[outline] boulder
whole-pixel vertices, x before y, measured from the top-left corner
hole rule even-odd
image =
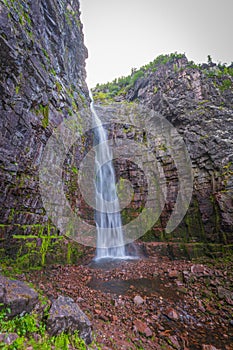
[[[88,344],[92,342],[91,327],[91,323],[89,319],[75,302],[72,298],[67,297],[59,296],[52,304],[47,322],[47,330],[49,334],[53,336],[59,334],[63,332],[68,332],[72,333],[77,330],[79,331],[79,336]]]
[[[2,304],[1,308],[8,308],[11,310],[10,315],[11,317],[18,315],[31,312],[34,307],[38,301],[38,293],[23,282],[16,280],[12,280],[4,276],[0,275],[0,303]]]
[[[144,303],[144,300],[141,296],[137,295],[134,297],[134,302],[136,305],[140,305]]]
[[[3,343],[7,345],[11,345],[18,337],[19,336],[15,333],[1,333],[0,336],[0,343]]]

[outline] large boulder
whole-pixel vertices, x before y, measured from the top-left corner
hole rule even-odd
[[[16,280],[12,280],[4,276],[0,275],[0,300],[1,308],[8,307],[11,311],[9,316],[14,316],[30,312],[38,302],[38,293],[23,282]]]
[[[91,323],[88,318],[80,308],[74,301],[74,300],[68,297],[59,296],[53,303],[50,310],[49,315],[47,322],[47,330],[49,334],[53,336],[59,334],[63,332],[69,332],[71,333],[78,329],[79,332],[79,336],[88,344],[92,342],[91,329]]]

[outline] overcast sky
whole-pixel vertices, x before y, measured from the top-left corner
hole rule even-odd
[[[185,53],[188,58],[198,63],[207,61],[207,55],[211,55],[214,61],[219,62],[231,63],[233,59],[233,0],[160,0],[81,0],[81,17],[84,28],[85,45],[88,47],[89,57],[87,61],[87,80],[89,87],[93,87],[98,83],[110,81],[117,77],[128,75],[133,67],[137,68],[148,63],[159,55],[174,52]]]

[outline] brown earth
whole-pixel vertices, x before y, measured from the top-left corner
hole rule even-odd
[[[90,250],[81,263],[67,266],[55,265],[38,272],[31,272],[20,277],[36,284],[51,300],[59,295],[71,296],[80,306],[92,322],[93,326],[94,339],[101,349],[156,349],[229,350],[233,349],[233,315],[232,311],[233,299],[233,275],[231,259],[205,260],[197,262],[184,260],[172,260],[165,256],[152,256],[138,260],[93,262],[93,251]]]

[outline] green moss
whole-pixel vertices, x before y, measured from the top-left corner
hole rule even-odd
[[[2,269],[6,275],[9,273],[22,273],[23,271],[34,270],[38,270],[49,264],[67,264],[76,263],[78,259],[82,256],[83,252],[80,245],[74,241],[60,236],[42,236],[40,237],[31,235],[29,236],[15,236],[11,249],[16,249],[13,247],[17,247],[17,252],[15,256],[11,254],[9,255],[3,250],[0,263]]]
[[[62,86],[57,80],[56,82],[55,85],[56,83],[56,88],[59,94],[60,94],[60,93],[62,90]]]
[[[54,68],[52,68],[51,67],[50,72],[52,75],[56,76],[56,72]]]
[[[70,334],[62,333],[56,336],[50,337],[46,332],[46,327],[45,318],[40,319],[39,315],[35,313],[30,314],[26,314],[22,316],[17,316],[13,318],[8,318],[8,314],[11,310],[5,309],[0,312],[0,333],[16,333],[18,337],[11,345],[7,345],[4,343],[0,343],[0,348],[3,350],[16,350],[14,349],[23,350],[25,349],[44,350],[61,349],[66,350],[70,349],[70,346],[75,349],[85,350],[86,348],[85,342],[78,337],[78,331],[75,331],[72,335]]]
[[[44,106],[40,105],[40,110],[43,116],[42,123],[42,127],[45,128],[49,125],[49,107],[48,105]]]
[[[71,18],[72,18],[70,13],[69,12],[68,10],[65,14],[66,21],[68,25],[68,26],[72,26],[72,23]]]
[[[31,24],[31,20],[28,14],[29,13],[23,12],[23,16],[26,21],[30,27]]]
[[[78,174],[78,170],[76,166],[73,166],[71,169],[74,174]]]
[[[41,50],[46,58],[49,60],[49,55],[46,49],[45,48],[41,48]]]
[[[71,108],[68,108],[67,111],[69,116],[72,116],[73,114],[73,112]]]

